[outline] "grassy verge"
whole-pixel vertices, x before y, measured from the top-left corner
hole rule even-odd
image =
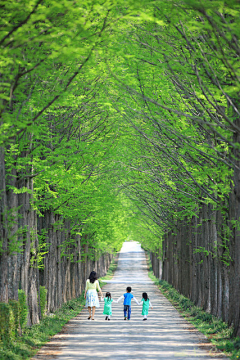
[[[160,280],[155,277],[152,270],[150,262],[149,265],[149,276],[159,288],[163,294],[181,314],[188,321],[197,329],[204,334],[213,345],[218,349],[222,351],[229,357],[232,359],[240,359],[240,338],[232,338],[232,329],[227,326],[222,320],[206,312],[200,308],[194,305],[192,301],[182,295],[175,289],[169,284],[165,281]]]
[[[79,298],[73,299],[66,303],[59,309],[55,312],[49,316],[44,317],[40,322],[40,323],[26,329],[21,337],[18,337],[13,341],[8,344],[0,343],[0,360],[18,360],[29,359],[34,356],[41,347],[54,335],[60,332],[65,324],[71,319],[78,315],[80,311],[81,311],[85,304],[84,293],[83,293]],[[109,269],[105,277],[99,279],[100,285],[101,286],[105,285],[104,280],[108,280],[112,278],[115,270],[117,266],[117,258],[115,257],[111,263]]]
[[[45,317],[41,320],[39,324],[34,325],[31,327],[24,330],[23,335],[18,337],[13,341],[8,344],[0,344],[0,360],[17,360],[28,359],[32,357],[51,337],[61,331],[62,327],[71,319],[76,316],[82,309],[85,303],[83,293],[79,298],[73,299],[66,303],[59,309],[55,313]]]

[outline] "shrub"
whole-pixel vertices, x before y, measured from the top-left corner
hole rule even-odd
[[[28,311],[27,300],[25,292],[22,290],[18,290],[19,308],[19,317],[20,325],[21,329],[24,329],[26,327],[27,321]]]
[[[196,306],[192,306],[190,313],[190,315],[194,317],[198,315],[199,310]]]
[[[183,296],[180,296],[179,303],[182,308],[182,309],[187,310],[187,309],[191,309],[191,308],[193,305],[193,303],[187,298]]]
[[[211,323],[213,319],[213,316],[210,314],[203,311],[202,311],[198,314],[200,315],[195,316],[199,319],[200,319],[205,322]]]
[[[234,342],[234,348],[238,350],[240,350],[240,338],[238,337],[237,337]]]
[[[13,312],[14,318],[14,332],[16,336],[18,335],[19,323],[19,302],[15,300],[9,300],[9,304]]]
[[[1,323],[0,330],[0,340],[5,343],[9,343],[14,337],[15,336],[14,327],[14,315],[11,306],[7,303],[0,303],[0,325]]]
[[[42,319],[45,314],[47,301],[47,290],[44,286],[40,286],[40,303],[41,315]]]

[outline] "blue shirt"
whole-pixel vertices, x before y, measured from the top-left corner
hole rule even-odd
[[[124,295],[123,293],[124,299],[123,305],[127,305],[131,306],[131,301],[134,296],[130,293],[125,293]]]

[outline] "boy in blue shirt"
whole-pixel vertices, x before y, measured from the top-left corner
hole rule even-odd
[[[140,305],[137,300],[131,293],[131,287],[127,287],[126,289],[127,293],[123,294],[117,301],[117,302],[124,298],[124,303],[123,301],[124,309],[124,320],[130,320],[131,312],[131,302],[132,298],[138,305]]]

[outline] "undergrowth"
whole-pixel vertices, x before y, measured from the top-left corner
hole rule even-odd
[[[229,357],[234,360],[240,359],[240,338],[232,338],[232,329],[225,323],[220,319],[206,312],[202,309],[196,306],[191,300],[186,297],[182,295],[166,281],[160,280],[154,276],[150,262],[149,264],[149,276],[159,288],[163,294],[181,314],[188,321],[196,327],[199,331],[203,333],[214,346],[218,349],[222,351]]]
[[[34,356],[37,352],[51,337],[60,332],[65,324],[71,319],[78,315],[84,306],[85,304],[84,291],[79,298],[73,299],[64,304],[61,308],[49,316],[44,316],[40,323],[24,329],[22,336],[17,336],[15,340],[7,343],[0,343],[0,360],[18,360],[29,359]],[[105,277],[99,279],[100,285],[101,286],[105,285],[104,280],[108,280],[112,278],[114,272],[117,266],[117,261],[115,257],[110,266],[108,271]]]
[[[46,316],[37,324],[25,329],[22,335],[17,337],[14,341],[12,341],[8,344],[0,343],[0,360],[17,360],[28,359],[32,357],[38,350],[42,346],[54,335],[61,331],[62,327],[72,318],[76,316],[80,312],[83,307],[85,302],[83,294],[79,298],[73,299],[64,304],[64,305],[50,316]]]

